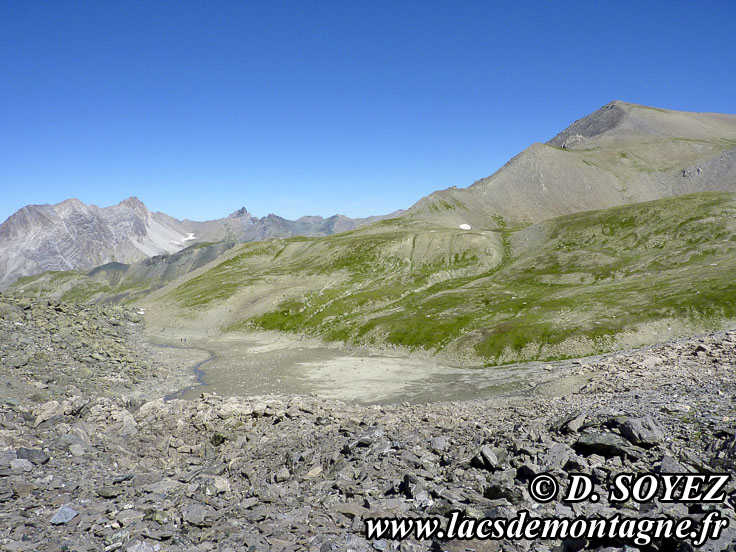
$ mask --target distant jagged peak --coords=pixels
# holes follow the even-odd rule
[[[239,209],[233,212],[228,217],[235,218],[248,217],[252,217],[251,213],[249,213],[249,212],[245,206],[244,206]]]
[[[145,204],[136,196],[131,196],[119,203],[118,206],[123,206],[132,209],[142,209],[147,210]]]
[[[76,214],[89,212],[90,208],[87,204],[76,198],[70,198],[52,206],[53,212],[62,219]],[[40,206],[42,210],[46,206]]]
[[[80,200],[81,199],[76,198],[70,198],[60,202],[55,205],[57,207],[77,207],[86,205]]]
[[[104,208],[103,211],[106,211],[110,213],[122,213],[125,215],[132,216],[144,221],[148,219],[151,215],[151,213],[140,199],[134,196],[132,196],[111,207]]]
[[[268,221],[285,221],[288,219],[283,219],[285,218],[279,216],[274,213],[270,213],[261,220]]]
[[[121,208],[141,212],[149,212],[144,204],[137,196],[132,196],[114,205],[102,208],[92,203],[88,204],[77,198],[69,198],[55,204],[33,205],[28,205],[22,209],[30,209],[41,210],[50,208],[60,215],[76,211],[86,211],[100,209],[117,209]]]
[[[104,207],[84,203],[75,197],[56,204],[29,205],[20,209],[0,225],[0,291],[19,277],[50,270],[90,268],[101,263],[112,262],[128,264],[145,258],[176,253],[194,242],[226,240],[230,242],[260,240],[277,237],[325,235],[352,229],[369,219],[354,220],[337,215],[326,220],[321,217],[302,217],[298,223],[283,218],[272,213],[260,219],[255,217],[243,206],[225,218],[201,222],[177,219],[161,212],[150,212],[139,198],[132,196],[116,204]]]

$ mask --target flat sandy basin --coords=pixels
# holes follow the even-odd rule
[[[217,337],[204,337],[191,334],[169,335],[149,335],[149,342],[164,347],[165,354],[177,359],[190,356],[187,379],[182,382],[183,391],[177,394],[177,398],[195,398],[204,392],[227,396],[250,396],[274,393],[314,394],[321,397],[365,404],[414,403],[466,400],[529,392],[573,391],[584,381],[574,375],[575,367],[569,363],[530,363],[497,367],[451,366],[428,354],[387,353],[347,348],[310,339],[270,332],[249,334],[228,334]]]

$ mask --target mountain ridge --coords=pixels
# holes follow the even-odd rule
[[[150,212],[138,198],[130,197],[115,205],[101,208],[73,198],[54,205],[31,205],[21,208],[0,226],[0,290],[18,277],[50,270],[89,268],[109,262],[135,263],[146,257],[172,253],[195,241],[258,241],[274,237],[328,236],[399,216],[408,223],[429,224],[453,228],[463,224],[475,229],[498,231],[500,220],[514,228],[573,213],[708,191],[736,192],[736,115],[667,110],[615,100],[574,122],[546,142],[537,142],[520,152],[494,173],[462,189],[455,186],[432,193],[418,200],[406,213],[400,210],[381,216],[352,219],[338,214],[331,217],[305,216],[293,221],[271,214],[257,219],[243,207],[222,218],[204,222],[177,219],[162,212]]]
[[[77,198],[70,198],[55,204],[33,204],[22,207],[0,225],[0,289],[5,289],[18,278],[47,271],[86,269],[112,262],[135,263],[154,256],[179,252],[189,244],[204,241],[249,241],[297,235],[321,236],[348,230],[379,220],[398,215],[402,211],[396,211],[387,215],[353,219],[340,215],[327,218],[309,217],[293,221],[271,214],[260,219],[250,214],[244,206],[226,217],[203,222],[177,219],[160,211],[150,211],[139,198],[132,196],[114,205],[102,207],[92,204],[86,204]]]
[[[495,221],[499,216],[512,225],[529,224],[572,213],[707,191],[736,191],[736,164],[721,162],[724,157],[733,158],[736,154],[736,115],[675,111],[615,101],[574,122],[547,142],[536,142],[512,158],[492,175],[478,180],[466,188],[453,187],[437,191],[421,199],[408,209],[407,216],[451,226],[466,222],[472,226],[492,230],[497,228]]]

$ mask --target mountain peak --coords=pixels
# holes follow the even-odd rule
[[[130,210],[135,211],[142,213],[148,211],[145,205],[137,196],[131,196],[126,199],[122,201],[118,204],[118,207],[124,207]]]
[[[251,215],[248,211],[245,206],[244,206],[230,214],[229,217],[237,218],[238,217],[250,217]]]
[[[583,142],[590,138],[601,135],[618,127],[624,119],[627,113],[627,109],[630,105],[615,99],[589,115],[577,120],[549,141],[546,143],[549,145],[562,148],[567,149]]]
[[[84,209],[87,207],[85,203],[80,200],[76,198],[70,198],[51,206],[52,209],[58,212],[61,211],[66,212],[64,211]],[[36,206],[38,207],[45,208],[50,207],[47,205],[43,206]]]
[[[83,205],[83,202],[77,198],[69,198],[58,203],[57,206],[74,206]]]
[[[690,112],[665,109],[615,100],[575,122],[549,141],[547,145],[564,149],[575,149],[594,140],[597,148],[604,145],[600,140],[614,137],[618,141],[638,140],[645,137],[661,141],[676,139],[713,141],[718,140],[733,140],[735,116],[727,114]]]
[[[324,217],[317,215],[306,215],[308,216],[303,216],[297,219],[295,222],[304,223],[318,223],[324,221]]]

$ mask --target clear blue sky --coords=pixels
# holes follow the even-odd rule
[[[491,173],[532,142],[547,140],[570,123],[614,99],[681,110],[736,112],[736,2],[550,2],[257,1],[103,1],[97,2],[2,0],[0,4],[0,222],[26,203],[54,203],[73,196],[104,207],[136,194],[152,209],[199,220],[224,216],[243,205],[259,217],[271,212],[291,218],[306,214],[364,216],[404,208],[435,189],[467,185]]]

